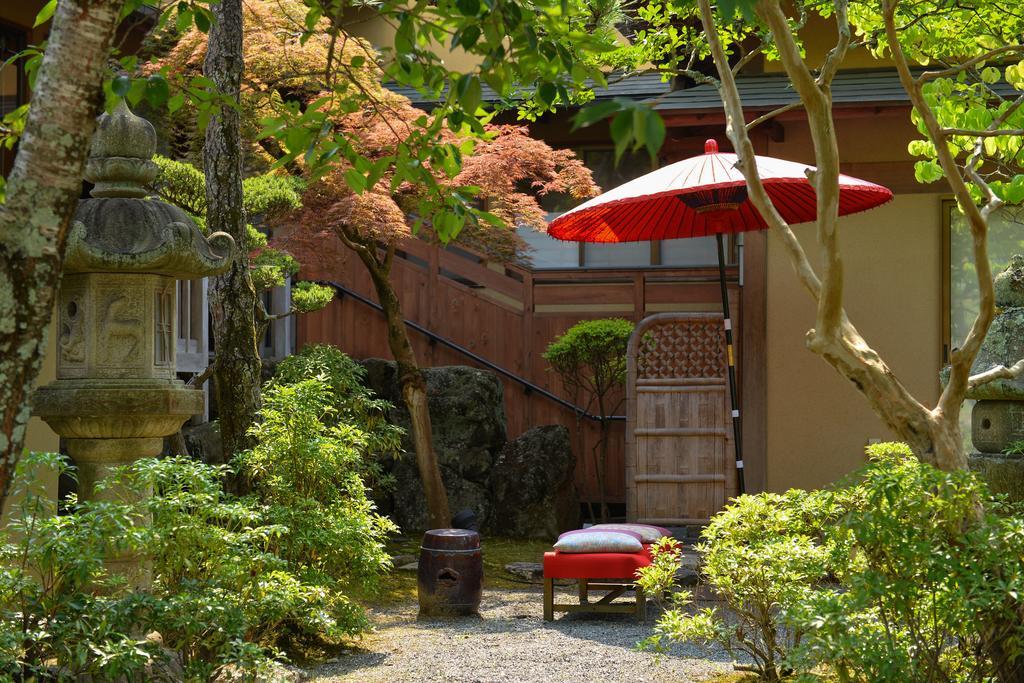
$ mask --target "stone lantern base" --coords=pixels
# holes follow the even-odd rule
[[[969,468],[978,475],[986,482],[993,493],[1005,495],[1012,501],[1024,503],[1024,459],[1019,456],[1012,456],[982,453],[973,453],[968,455]]]
[[[187,387],[180,380],[71,380],[59,379],[37,390],[33,399],[33,411],[67,440],[67,451],[78,467],[80,497],[93,499],[94,484],[112,469],[146,457],[155,457],[161,453],[164,437],[174,434],[188,418],[203,411],[204,397],[200,390]]]

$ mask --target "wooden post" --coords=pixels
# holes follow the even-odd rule
[[[545,577],[544,582],[544,620],[549,622],[554,620],[554,579]]]

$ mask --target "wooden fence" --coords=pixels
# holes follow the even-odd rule
[[[532,270],[519,267],[487,263],[476,255],[457,249],[440,249],[417,239],[406,240],[394,261],[392,276],[406,318],[521,378],[579,405],[579,398],[569,395],[541,355],[550,342],[580,320],[617,316],[637,322],[650,313],[670,311],[720,311],[717,268],[687,268]],[[598,500],[593,454],[598,435],[597,424],[584,419],[580,435],[574,411],[503,377],[509,439],[536,425],[563,424],[571,431],[577,460],[576,480],[582,500]],[[335,344],[356,358],[390,357],[382,314],[351,297],[341,297],[321,312],[298,317],[297,344],[321,342]],[[376,302],[374,289],[361,263],[352,256],[302,273],[309,280],[331,280]],[[607,469],[606,495],[609,502],[625,503],[624,453],[625,423],[618,420],[613,429]],[[421,365],[475,365],[465,356],[412,330],[410,334]],[[733,320],[740,321],[741,305],[735,267],[730,269]],[[616,413],[625,415],[624,399]]]

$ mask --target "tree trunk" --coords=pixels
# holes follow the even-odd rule
[[[203,155],[208,207],[207,226],[210,231],[224,231],[231,235],[240,248],[228,272],[212,278],[209,295],[215,351],[214,387],[223,445],[222,456],[226,462],[235,454],[254,445],[247,432],[257,418],[260,402],[261,363],[256,333],[255,315],[257,295],[250,276],[242,188],[242,146],[239,111],[225,105],[211,120],[206,131]],[[211,6],[215,19],[209,33],[208,46],[203,73],[213,81],[221,94],[237,102],[244,65],[242,56],[243,22],[241,0],[223,0]]]
[[[398,377],[404,402],[410,414],[412,432],[418,468],[428,507],[428,522],[431,528],[448,528],[451,523],[449,504],[433,444],[426,385],[405,327],[400,301],[390,282],[388,266],[381,268],[374,255],[368,251],[358,253],[369,271],[385,315],[388,331],[389,347],[397,363]]]
[[[30,393],[38,379],[60,278],[67,233],[81,190],[83,167],[102,101],[102,75],[124,0],[61,0],[58,4],[34,92],[27,122],[7,185],[7,203],[0,205],[0,508],[6,498],[23,446],[30,413]]]

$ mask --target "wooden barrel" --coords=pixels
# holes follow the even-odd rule
[[[458,529],[435,529],[424,533],[418,567],[418,593],[421,616],[456,616],[477,614],[481,600],[483,581],[483,568],[479,534],[473,531]]]

